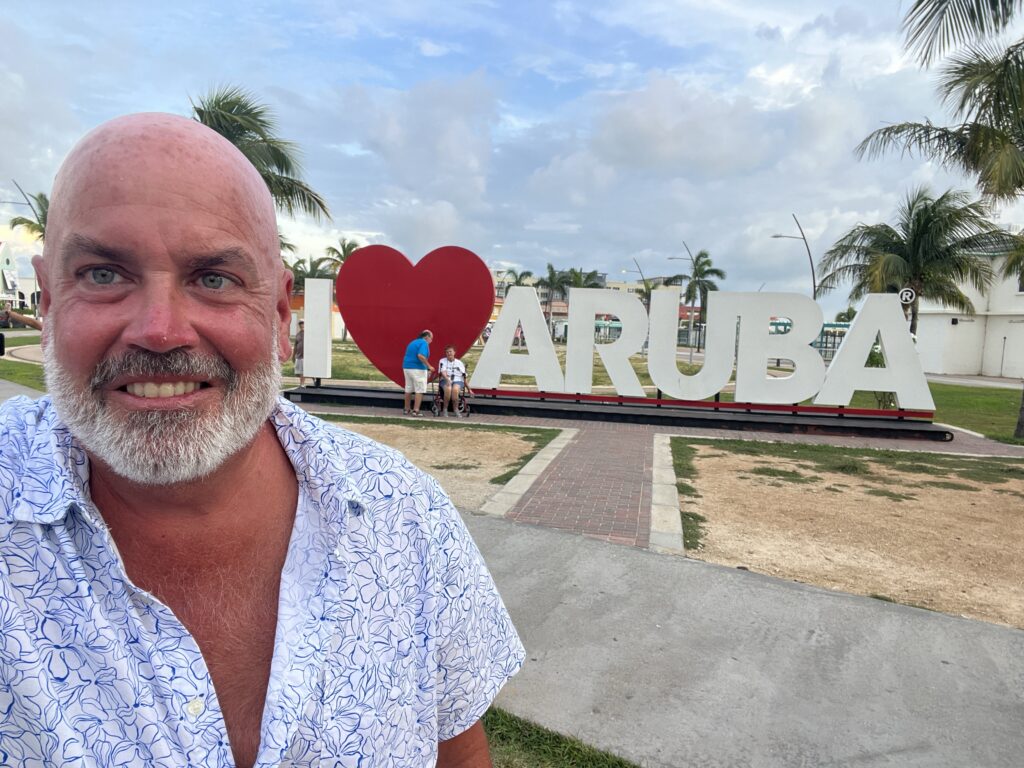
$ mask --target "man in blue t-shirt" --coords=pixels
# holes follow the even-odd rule
[[[427,378],[427,371],[433,372],[434,368],[429,362],[429,344],[434,336],[430,330],[425,330],[407,346],[403,361],[403,368],[405,377],[404,414],[408,415],[419,416],[422,397],[426,390]],[[414,394],[414,407],[410,410],[410,394]]]

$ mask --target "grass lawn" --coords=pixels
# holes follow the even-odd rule
[[[974,431],[996,440],[1009,443],[1024,444],[1024,440],[1014,438],[1013,434],[1021,406],[1022,390],[1018,390],[972,387],[938,383],[928,383],[936,406],[934,421],[960,427]],[[878,407],[872,392],[856,392],[851,407],[873,408]]]
[[[493,707],[485,715],[483,719],[495,768],[639,768],[635,764],[588,746],[573,738],[563,736]]]
[[[38,345],[40,342],[40,335],[35,335],[31,336],[21,336],[19,337],[5,336],[5,347],[9,348],[32,345]]]
[[[741,440],[710,440],[694,438],[673,438],[670,442],[678,493],[684,497],[700,498],[700,494],[691,482],[696,475],[694,462],[697,452],[693,446],[698,445],[712,446],[718,451],[754,457],[776,457],[800,461],[804,472],[767,467],[751,469],[751,474],[771,477],[781,483],[811,484],[818,480],[810,472],[816,471],[841,474],[860,480],[878,480],[878,468],[924,475],[919,485],[953,489],[971,490],[960,481],[999,485],[1013,479],[1024,480],[1024,464],[1017,458],[973,458],[931,453],[915,453],[880,449],[861,449],[805,444],[760,442]],[[685,504],[681,512],[685,548],[698,549],[704,534],[705,517],[685,510]],[[911,498],[890,490],[869,492],[896,501]]]
[[[472,424],[465,420],[451,421],[423,420],[419,421],[403,418],[376,417],[339,414],[319,414],[319,417],[327,421],[336,421],[373,424],[390,424],[414,429],[457,430],[467,429],[475,431],[500,432],[516,435],[533,444],[531,450],[519,458],[517,462],[506,471],[490,480],[492,484],[503,485],[516,475],[529,460],[560,433],[559,429]]]
[[[0,358],[0,378],[11,382],[42,391],[46,390],[42,366],[10,361]]]

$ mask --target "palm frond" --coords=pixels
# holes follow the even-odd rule
[[[923,65],[928,65],[947,51],[965,43],[998,33],[1007,27],[1014,15],[1022,7],[1022,0],[916,0],[904,19],[905,46]]]
[[[953,166],[963,166],[962,155],[968,139],[963,126],[955,128],[946,128],[927,122],[921,123],[900,123],[875,130],[856,147],[855,152],[859,158],[874,159],[891,150],[898,149],[902,155],[919,155],[933,157],[943,164]]]
[[[20,226],[39,240],[43,240],[45,235],[45,231],[36,220],[20,216],[16,216],[10,219],[9,225],[12,230]]]
[[[294,177],[287,176],[265,171],[262,175],[278,207],[289,215],[293,215],[297,209],[303,211],[317,220],[322,216],[330,217],[329,210],[324,199],[303,181]]]
[[[857,225],[844,235],[826,252],[818,267],[825,275],[819,283],[819,292],[829,292],[842,283],[850,283],[850,300],[854,301],[872,292],[891,292],[911,286],[920,297],[935,300],[966,312],[974,309],[960,286],[970,284],[983,293],[994,278],[991,256],[1012,251],[1023,241],[998,228],[988,217],[989,209],[982,200],[973,200],[963,191],[949,190],[935,197],[925,187],[909,190],[896,212],[896,224]]]
[[[235,85],[216,89],[191,104],[195,119],[220,134],[237,147],[259,172],[280,209],[292,216],[298,209],[318,220],[323,218],[331,219],[325,200],[302,179],[298,148],[295,144],[276,136],[276,119],[269,107],[261,103],[249,92]]]

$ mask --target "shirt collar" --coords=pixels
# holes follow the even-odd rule
[[[49,396],[34,401],[35,408],[26,414],[20,450],[4,452],[3,464],[10,462],[14,465],[0,468],[10,470],[15,482],[7,514],[16,521],[49,525],[63,519],[73,505],[89,506],[89,462],[85,451],[58,417]],[[343,452],[331,449],[337,442],[335,430],[282,397],[278,399],[270,418],[281,444],[293,466],[300,484],[304,486],[313,502],[326,512],[338,515],[362,515],[369,510],[368,501],[345,469]]]
[[[358,516],[367,513],[370,508],[368,500],[358,487],[345,465],[348,451],[339,431],[280,396],[270,418],[280,442],[293,466],[300,483],[304,486],[312,501],[329,513]]]
[[[19,450],[10,452],[9,458],[18,465],[14,467],[15,487],[7,509],[12,520],[45,524],[53,523],[63,518],[72,505],[85,503],[88,496],[88,458],[83,449],[60,420],[48,396],[31,403],[30,408],[22,411],[24,440]]]

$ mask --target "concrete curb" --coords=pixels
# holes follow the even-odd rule
[[[670,436],[666,434],[655,434],[653,438],[652,489],[650,516],[651,523],[649,549],[656,553],[681,555],[685,553],[676,479],[671,453]]]
[[[543,448],[507,483],[481,507],[480,513],[485,515],[503,517],[511,511],[540,475],[558,455],[578,434],[579,430],[574,428],[560,430],[560,434]]]
[[[952,425],[934,422],[936,426],[944,427],[952,430],[959,431],[977,438],[986,438],[985,435],[965,428]]]

